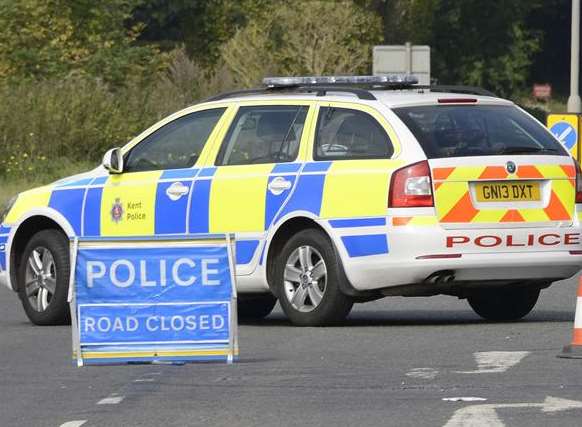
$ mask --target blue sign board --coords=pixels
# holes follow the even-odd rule
[[[573,148],[576,143],[578,138],[576,129],[569,122],[561,121],[554,124],[550,129],[551,133],[569,150]]]
[[[213,236],[167,241],[120,240],[112,241],[76,239],[73,244],[74,278],[70,297],[73,322],[73,339],[78,365],[138,362],[216,360],[232,361],[237,351],[235,299],[232,246],[230,236]]]

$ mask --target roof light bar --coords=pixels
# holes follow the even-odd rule
[[[384,76],[310,76],[288,77],[268,77],[263,79],[263,84],[270,88],[276,88],[302,86],[331,85],[397,85],[411,85],[418,84],[418,78],[412,75],[386,75]]]

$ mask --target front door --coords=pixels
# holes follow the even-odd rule
[[[188,232],[188,216],[195,180],[201,170],[195,166],[200,158],[207,141],[212,137],[226,108],[216,108],[195,112],[182,116],[164,125],[149,135],[127,152],[125,159],[124,174],[110,175],[102,191],[101,199],[100,236],[141,236],[183,234]]]
[[[237,235],[237,261],[239,274],[251,274],[258,261],[260,252],[265,240],[266,232],[292,192],[301,166],[300,157],[300,147],[305,146],[302,141],[309,108],[307,104],[289,105],[252,105],[240,107],[218,151],[215,162],[216,167],[210,192],[210,232],[222,233],[234,231]]]

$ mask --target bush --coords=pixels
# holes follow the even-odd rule
[[[33,173],[54,159],[66,158],[73,162],[81,160],[97,160],[108,147],[125,143],[146,122],[152,119],[153,114],[135,98],[139,96],[136,90],[124,89],[122,93],[111,92],[106,85],[90,78],[77,77],[61,81],[28,82],[17,85],[0,85],[0,97],[3,101],[0,105],[0,157],[3,166],[0,170],[0,175],[11,175],[20,176]]]
[[[233,87],[232,79],[223,67],[212,73],[204,69],[188,58],[181,48],[170,55],[172,61],[168,71],[149,83],[129,83],[123,87],[111,87],[100,80],[86,76],[78,76],[60,80],[28,81],[0,85],[0,153],[0,177],[16,179],[26,177],[33,179],[37,174],[53,176],[49,170],[53,165],[62,164],[62,158],[71,163],[84,162],[99,162],[104,152],[110,148],[123,145],[147,128],[169,114],[193,104],[200,99]]]

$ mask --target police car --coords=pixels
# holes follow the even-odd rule
[[[355,304],[389,296],[426,296],[444,294],[467,299],[474,311],[487,320],[517,320],[532,311],[541,290],[578,272],[582,262],[581,228],[582,178],[578,165],[548,130],[513,103],[476,88],[422,87],[409,77],[354,77],[268,78],[261,89],[224,94],[174,114],[151,127],[122,148],[110,149],[98,169],[20,194],[9,203],[0,219],[0,278],[19,295],[30,321],[39,325],[67,321],[67,292],[70,266],[68,238],[75,236],[126,237],[235,232],[240,316],[260,318],[269,314],[277,300],[295,325],[320,325],[341,321]]]

